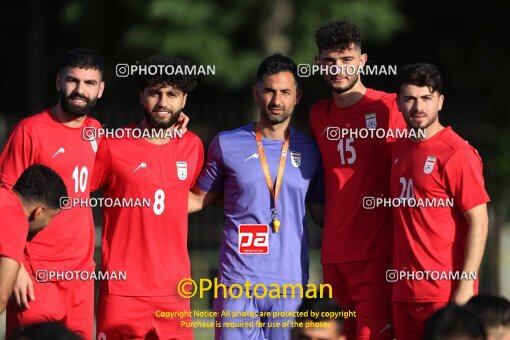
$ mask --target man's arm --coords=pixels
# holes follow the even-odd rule
[[[308,209],[313,221],[320,227],[323,228],[324,226],[324,204],[322,203],[309,203],[308,205]]]
[[[465,253],[463,270],[466,275],[471,272],[478,272],[483,256],[488,230],[488,217],[486,204],[481,204],[464,213],[468,223],[468,231],[466,241]],[[463,306],[474,294],[474,281],[470,280],[461,280],[457,289],[453,297],[453,302]]]
[[[196,187],[191,191],[189,192],[188,207],[188,213],[193,213],[203,209],[205,207],[215,201],[219,197],[221,192],[213,192],[211,191],[207,192],[199,189]]]
[[[20,267],[18,263],[14,260],[10,258],[1,256],[0,259],[0,314],[5,310],[6,306],[11,295],[13,291],[13,288],[17,278]]]

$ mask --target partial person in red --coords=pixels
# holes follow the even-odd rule
[[[56,88],[59,94],[59,99],[56,105],[30,117],[24,119],[15,126],[0,157],[0,180],[8,184],[12,185],[25,169],[36,163],[48,166],[61,176],[68,190],[68,197],[85,199],[89,198],[89,189],[90,179],[98,144],[96,140],[88,141],[83,138],[83,129],[98,128],[102,127],[98,121],[88,115],[102,94],[105,85],[102,79],[104,66],[103,60],[95,52],[84,49],[78,49],[67,52],[64,56],[56,76]],[[86,207],[74,207],[68,210],[63,210],[49,225],[26,244],[23,261],[14,290],[20,297],[18,303],[9,303],[7,310],[7,336],[18,328],[34,323],[52,321],[60,322],[86,339],[91,339],[93,328],[94,284],[93,280],[81,281],[57,281],[37,282],[35,275],[36,271],[92,271],[96,268],[93,260],[94,246],[94,228],[91,208]]]
[[[395,141],[386,131],[405,130],[405,124],[395,102],[395,95],[367,88],[362,83],[358,73],[350,71],[365,66],[368,56],[361,52],[360,29],[351,23],[342,21],[329,23],[316,31],[316,41],[319,53],[315,61],[324,68],[333,66],[345,72],[323,76],[331,91],[332,97],[320,101],[313,106],[309,116],[312,133],[318,143],[323,163],[326,195],[324,233],[321,258],[324,281],[333,287],[333,296],[345,310],[357,311],[357,317],[347,319],[343,327],[348,339],[392,339],[393,333],[391,314],[391,285],[385,281],[385,273],[391,266],[393,222],[391,210],[386,208],[365,210],[362,203],[364,196],[390,197],[389,181],[390,177],[392,147]],[[382,129],[389,138],[360,138],[356,136],[356,131]],[[341,129],[354,132],[341,137],[337,132]]]
[[[193,328],[181,327],[181,321],[191,322],[191,318],[163,318],[162,313],[190,311],[190,300],[179,296],[177,287],[180,280],[191,276],[187,245],[188,219],[188,195],[202,169],[204,152],[202,141],[189,130],[178,139],[178,134],[165,136],[166,132],[175,131],[176,125],[188,98],[188,94],[196,88],[197,80],[195,76],[178,74],[169,75],[163,74],[140,76],[140,99],[144,116],[140,122],[128,126],[124,129],[138,129],[149,134],[154,134],[153,138],[132,138],[126,133],[124,138],[104,138],[99,148],[91,184],[92,190],[102,188],[104,198],[132,200],[150,200],[150,206],[103,207],[102,247],[102,269],[109,272],[125,271],[127,279],[123,281],[102,281],[97,316],[97,339],[144,339],[153,337],[160,339],[193,339]],[[182,60],[155,56],[145,61],[143,65],[167,65],[184,69],[190,63]]]
[[[51,221],[60,211],[60,203],[61,197],[67,197],[66,187],[59,175],[49,168],[41,165],[32,165],[25,170],[12,188],[4,184],[0,184],[0,314],[3,312],[12,293],[22,261],[23,252],[27,238],[31,239]],[[16,293],[15,299],[19,302],[21,297]]]
[[[395,226],[393,280],[393,312],[397,339],[422,339],[425,320],[435,312],[451,302],[462,306],[478,291],[478,271],[483,256],[488,226],[487,205],[489,198],[485,190],[481,159],[476,150],[450,128],[439,123],[438,114],[444,105],[443,80],[437,68],[429,64],[406,65],[399,70],[397,103],[410,129],[425,129],[425,137],[398,140],[394,148],[391,181],[392,198],[399,200],[400,204],[394,208]]]

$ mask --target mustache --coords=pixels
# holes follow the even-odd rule
[[[410,115],[410,116],[421,115],[426,115],[428,114],[424,111],[419,111],[415,110],[411,112]]]
[[[168,108],[160,107],[162,108],[156,108],[151,111],[154,113],[158,113],[156,112],[164,111],[170,113],[172,115],[174,114],[173,110],[172,110]]]
[[[77,93],[73,93],[68,96],[68,99],[79,99],[83,100],[87,102],[89,102],[89,99],[88,98]]]
[[[270,105],[269,104],[268,109],[283,109],[281,110],[285,109],[285,106],[277,105]]]

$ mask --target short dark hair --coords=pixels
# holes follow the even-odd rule
[[[63,57],[59,67],[59,73],[65,68],[75,68],[94,69],[98,70],[102,77],[104,70],[104,62],[102,58],[95,52],[89,49],[82,48],[78,48],[66,52]]]
[[[80,340],[81,337],[69,330],[63,325],[59,323],[55,322],[49,322],[45,323],[38,323],[29,325],[22,330],[19,330],[10,340],[75,340]]]
[[[451,304],[439,310],[427,320],[425,330],[424,340],[446,340],[456,336],[466,336],[472,339],[486,339],[486,332],[482,320],[470,309],[466,307],[453,304]]]
[[[191,92],[197,87],[197,76],[189,72],[173,72],[173,74],[168,74],[163,72],[151,75],[148,72],[139,76],[139,88],[142,92],[146,87],[158,84],[165,85],[173,85],[177,87],[186,94]],[[183,69],[187,66],[192,64],[189,61],[178,58],[171,58],[159,55],[154,55],[139,63],[148,67],[152,65],[158,65],[173,66],[174,69],[178,67]]]
[[[54,171],[50,168],[39,164],[35,164],[28,167],[21,175],[13,187],[13,189],[19,193],[26,201],[45,204],[52,209],[60,209],[60,203],[61,197],[66,197],[68,196],[66,187],[61,177]]]
[[[510,325],[510,301],[503,297],[489,295],[487,294],[482,294],[471,297],[466,306],[472,309],[482,320],[487,328],[506,326]]]
[[[319,28],[315,34],[316,42],[319,52],[327,50],[343,51],[351,47],[351,44],[361,49],[361,35],[359,27],[347,21],[334,21],[336,22],[331,22]]]
[[[426,63],[419,63],[415,64],[404,65],[401,69],[400,67],[397,78],[397,93],[399,93],[401,89],[402,85],[415,85],[421,87],[427,86],[432,90],[431,93],[436,91],[440,94],[444,93],[443,92],[443,80],[438,68],[434,65]]]
[[[264,76],[268,75],[272,75],[277,73],[286,71],[291,72],[295,80],[297,89],[301,89],[300,77],[298,75],[297,70],[297,66],[293,60],[279,53],[274,53],[263,60],[258,67],[256,75],[256,80],[258,81],[262,80]]]
[[[333,318],[329,317],[325,317],[323,312],[326,312],[337,315],[343,311],[340,306],[335,300],[328,298],[304,298],[298,310],[298,314],[305,314],[309,316],[305,317],[298,317],[297,320],[301,322],[305,320],[311,320],[315,322],[328,321],[332,320],[336,322],[337,326],[337,331],[341,334],[342,332],[343,318],[339,317]],[[316,317],[311,317],[310,311],[313,311]]]

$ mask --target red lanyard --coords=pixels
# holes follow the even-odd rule
[[[281,222],[277,218],[277,212],[276,207],[277,199],[283,179],[284,172],[286,159],[289,145],[290,138],[289,129],[285,133],[285,140],[283,144],[281,154],[277,175],[275,187],[272,182],[271,175],[268,166],[266,157],[264,151],[262,142],[262,138],[260,130],[257,123],[256,128],[256,139],[258,151],[261,163],[266,181],[267,186],[271,194],[273,201],[274,206],[271,210],[274,230],[277,233]]]

